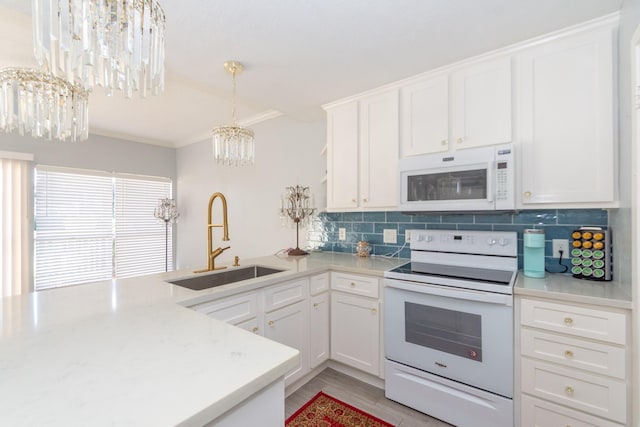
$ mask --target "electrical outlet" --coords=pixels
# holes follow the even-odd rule
[[[339,228],[339,240],[341,241],[345,241],[346,239],[346,228]]]
[[[410,242],[411,238],[411,230],[405,230],[405,242]]]
[[[393,229],[384,229],[383,232],[383,242],[385,243],[389,243],[396,244],[397,242],[397,230]]]
[[[560,258],[560,252],[562,249],[563,253],[562,255],[565,260],[569,257],[569,244],[567,239],[553,239],[552,241],[553,253],[553,258]]]

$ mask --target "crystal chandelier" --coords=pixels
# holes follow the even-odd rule
[[[168,249],[169,233],[168,229],[169,223],[175,223],[180,216],[177,210],[176,203],[174,199],[166,198],[162,198],[164,199],[159,199],[158,204],[154,211],[154,218],[161,220],[165,223],[165,271],[168,271]]]
[[[87,90],[95,86],[103,86],[108,96],[116,90],[121,90],[128,99],[138,90],[143,98],[149,89],[154,96],[160,94],[164,87],[164,51],[165,15],[157,0],[33,0],[33,21],[35,57],[40,66],[47,67],[54,75],[64,78],[73,84],[81,84]]]
[[[243,71],[243,67],[241,63],[234,61],[227,61],[224,64],[224,69],[232,75],[232,121],[231,125],[218,127],[213,130],[213,146],[214,158],[218,163],[226,165],[250,165],[254,163],[255,153],[254,132],[249,129],[237,126],[236,121],[236,75]]]
[[[75,141],[88,139],[88,92],[83,89],[49,73],[23,68],[7,68],[0,70],[0,130],[7,132],[12,132],[17,130],[20,135],[28,135],[35,138],[66,140]]]

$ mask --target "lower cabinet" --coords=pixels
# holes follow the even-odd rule
[[[265,322],[264,336],[270,339],[280,343],[299,350],[300,354],[299,362],[297,367],[285,375],[285,387],[304,376],[309,371],[307,356],[308,352],[307,347],[308,334],[307,317],[307,301],[300,301],[280,309],[265,314],[264,318]]]
[[[380,375],[380,327],[379,300],[336,292],[331,294],[331,358],[368,373],[378,376]]]
[[[329,359],[330,353],[330,340],[329,336],[330,328],[330,301],[328,291],[311,297],[309,301],[309,365],[310,369],[314,369],[325,361]]]

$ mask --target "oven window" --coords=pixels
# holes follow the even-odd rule
[[[473,314],[452,310],[407,302],[405,302],[405,340],[414,344],[477,361],[482,361],[482,335],[481,331],[482,321],[481,315]]]
[[[407,195],[408,201],[437,201],[456,200],[479,199],[486,199],[487,195],[487,168],[483,169],[436,173],[417,175],[411,175],[407,177]]]

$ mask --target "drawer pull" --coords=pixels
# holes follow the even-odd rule
[[[447,140],[441,140],[441,145],[447,145]]]
[[[271,321],[268,322],[268,325],[272,327],[274,326],[275,322],[271,320]]]
[[[570,326],[573,324],[573,319],[570,317],[565,317],[564,320],[565,325]]]
[[[564,352],[565,358],[570,359],[572,359],[574,355],[574,354],[571,350],[567,350]]]
[[[569,396],[573,396],[574,392],[574,389],[572,387],[568,386],[566,387],[565,388],[565,393]]]
[[[457,139],[457,143],[459,143],[459,144],[464,142],[464,137],[461,137]]]
[[[257,333],[259,329],[257,326],[252,328],[252,332]]]
[[[371,310],[372,314],[376,314],[377,313],[377,309],[376,308],[372,308]]]
[[[320,305],[318,303],[314,303],[313,306],[315,308],[316,308]]]
[[[356,283],[355,282],[351,282],[350,285],[353,289],[356,285]]]

